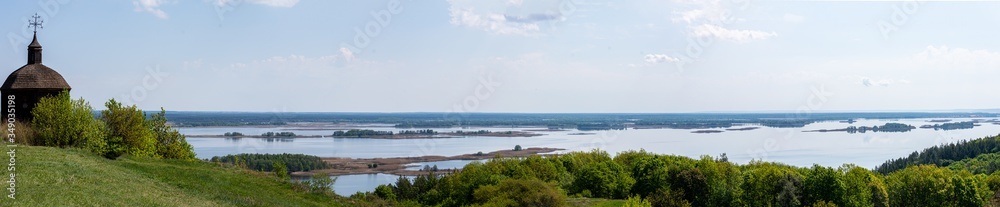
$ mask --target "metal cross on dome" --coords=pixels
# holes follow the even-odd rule
[[[37,33],[37,30],[40,28],[44,28],[42,24],[44,23],[44,20],[39,20],[40,16],[37,15],[37,12],[36,14],[32,16],[33,20],[29,20],[29,27],[32,27],[34,32]]]

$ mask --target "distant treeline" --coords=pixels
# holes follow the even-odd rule
[[[887,123],[881,126],[874,126],[870,127],[864,126],[859,127],[851,126],[847,127],[846,130],[849,133],[865,133],[866,131],[879,132],[906,132],[911,130],[916,127],[910,125],[899,123]]]
[[[347,131],[339,130],[334,132],[331,136],[340,137],[356,137],[379,136],[406,135],[433,135],[439,133],[431,129],[417,130],[402,130],[395,134],[393,131],[379,131],[367,129],[352,129]]]
[[[259,112],[171,112],[166,113],[175,126],[228,126],[251,125],[283,125],[289,122],[306,122],[391,123],[398,128],[440,128],[464,126],[544,126],[560,128],[578,127],[583,124],[585,129],[589,124],[651,126],[653,125],[687,129],[694,128],[727,128],[737,124],[743,125],[754,124],[770,127],[800,127],[814,122],[856,119],[897,119],[920,118],[974,118],[999,117],[997,113],[812,113],[805,114],[797,113],[696,113],[650,114],[625,113],[617,114],[578,113],[556,114],[504,113],[312,113],[290,112],[273,113]]]
[[[492,133],[491,131],[487,130],[469,131],[465,131],[459,130],[455,132],[456,134],[469,135],[488,134]],[[510,133],[512,132],[508,131],[504,133]]]
[[[961,141],[957,143],[953,143],[930,147],[919,152],[912,152],[909,156],[888,161],[875,168],[874,170],[881,173],[886,174],[902,169],[912,165],[931,164],[944,167],[948,166],[954,162],[970,158],[974,158],[980,155],[1000,152],[1000,135],[969,141]]]
[[[266,137],[292,137],[296,136],[296,134],[292,132],[265,132],[267,133],[262,133],[261,136]]]
[[[431,135],[439,133],[435,131],[430,129],[426,129],[424,130],[404,130],[399,132],[398,134],[407,135],[412,135],[416,134],[423,135]]]
[[[921,128],[932,128],[936,130],[940,129],[942,130],[946,130],[967,129],[972,128],[975,126],[975,122],[969,121],[965,122],[945,123],[941,124],[927,125],[921,126]]]
[[[324,161],[319,157],[310,155],[298,154],[289,154],[246,154],[228,155],[220,157],[216,156],[211,158],[210,161],[215,162],[231,164],[253,170],[266,171],[273,171],[274,163],[276,162],[286,164],[288,172],[302,171],[306,171],[318,169],[325,169],[330,167],[328,163]]]
[[[345,131],[341,130],[336,131],[331,135],[333,136],[344,137],[354,137],[375,136],[390,136],[394,134],[394,132],[390,131],[378,131],[366,129],[353,129]]]

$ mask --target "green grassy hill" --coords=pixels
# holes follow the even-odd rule
[[[16,155],[17,177],[17,192],[15,201],[8,198],[0,199],[0,206],[111,206],[349,206],[351,202],[345,198],[333,198],[323,195],[299,192],[292,189],[292,184],[256,172],[229,167],[221,167],[215,164],[197,161],[162,160],[124,157],[117,160],[109,160],[78,149],[63,149],[57,148],[18,146]],[[2,180],[6,180],[10,177],[3,176]]]

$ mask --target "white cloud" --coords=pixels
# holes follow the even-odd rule
[[[346,61],[350,62],[351,61],[355,60],[355,57],[352,51],[349,49],[345,47],[341,47],[339,50]]]
[[[729,24],[736,22],[746,21],[745,20],[734,16],[725,3],[719,0],[700,0],[696,1],[677,1],[681,3],[695,7],[675,12],[674,22],[687,24],[691,35],[698,37],[713,37],[728,41],[743,42],[751,40],[762,40],[778,35],[775,33],[756,30],[740,30],[727,28]]]
[[[471,28],[480,30],[495,34],[507,35],[538,36],[542,30],[541,24],[563,21],[567,18],[560,13],[558,7],[552,7],[548,4],[539,4],[547,6],[535,6],[531,7],[524,5],[524,0],[490,1],[448,0],[450,5],[449,9],[450,21],[452,25]]]
[[[950,48],[947,46],[934,47],[936,46],[928,46],[921,52],[914,56],[915,60],[921,63],[952,66],[973,67],[992,67],[997,66],[1000,61],[1000,53],[988,51],[989,50],[973,50],[962,48]]]
[[[887,87],[894,84],[907,84],[911,83],[910,81],[903,79],[886,79],[874,80],[868,77],[861,77],[861,82],[863,86],[869,87],[876,86]]]
[[[650,64],[665,63],[674,63],[680,61],[678,58],[668,56],[664,54],[647,54],[644,58],[646,62]]]
[[[531,35],[539,31],[539,26],[534,23],[519,23],[509,22],[504,15],[496,13],[488,13],[484,14],[478,13],[472,8],[464,8],[453,5],[450,9],[451,18],[450,23],[453,25],[475,28],[490,32],[495,34],[514,35]]]
[[[170,17],[162,10],[158,8],[165,3],[170,3],[173,1],[167,0],[135,0],[132,4],[136,7],[133,9],[137,12],[147,12],[152,14],[158,18],[163,19],[167,19]]]
[[[771,32],[767,32],[752,30],[740,30],[724,28],[720,26],[709,24],[704,24],[693,28],[692,33],[697,37],[714,37],[723,40],[738,42],[745,42],[751,40],[761,40],[776,36],[778,34]]]
[[[803,16],[787,13],[785,15],[784,13],[783,20],[786,22],[796,24],[801,23],[805,21],[805,19]]]

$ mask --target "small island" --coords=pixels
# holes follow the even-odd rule
[[[690,132],[693,133],[721,133],[725,131],[720,130],[697,130],[695,131]]]
[[[742,127],[740,128],[731,128],[725,129],[728,131],[746,131],[758,129],[761,127]]]
[[[972,127],[978,126],[972,121],[966,121],[966,122],[944,123],[940,124],[928,125],[924,125],[919,128],[923,128],[926,129],[943,130],[948,130],[967,129],[974,128]]]
[[[481,160],[499,157],[524,157],[555,152],[566,149],[541,147],[522,148],[518,144],[514,149],[501,150],[485,153],[481,152],[452,156],[437,156],[431,155],[415,157],[366,158],[355,158],[337,157],[321,158],[330,166],[328,168],[292,173],[293,176],[310,176],[316,173],[332,175],[368,174],[375,173],[384,173],[396,175],[412,176],[419,175],[425,175],[428,173],[423,171],[406,170],[407,166],[414,163],[456,160]],[[437,173],[452,173],[456,169],[438,169]]]
[[[881,126],[874,126],[870,127],[866,126],[859,126],[861,127],[851,126],[840,129],[831,129],[809,130],[803,132],[836,132],[841,131],[851,133],[866,133],[867,131],[878,132],[906,132],[916,128],[916,127],[910,125],[899,123],[887,123]]]

